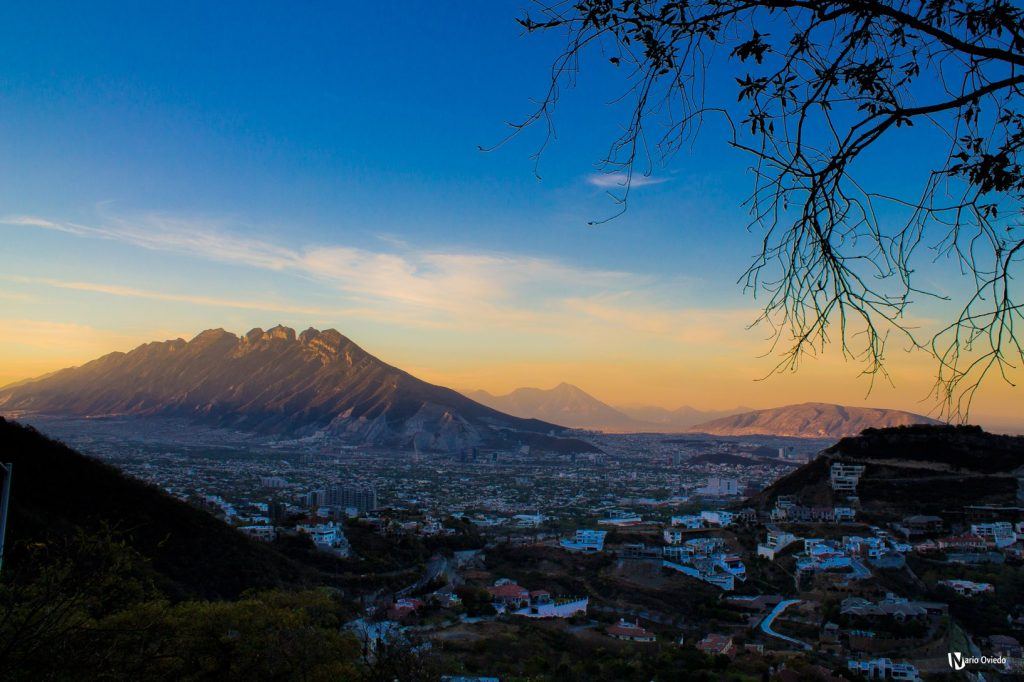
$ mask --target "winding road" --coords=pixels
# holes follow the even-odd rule
[[[785,641],[795,645],[805,650],[812,650],[811,645],[783,634],[776,632],[771,626],[775,619],[786,609],[790,606],[798,603],[802,600],[794,599],[789,600],[785,600],[776,605],[760,624],[760,628],[765,634]]]

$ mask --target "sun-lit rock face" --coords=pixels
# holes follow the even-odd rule
[[[111,353],[89,363],[0,391],[0,412],[24,411],[50,414],[168,416],[194,418],[213,425],[272,434],[305,435],[323,431],[358,443],[419,445],[450,450],[506,439],[533,443],[563,429],[547,423],[513,417],[480,404],[446,388],[429,384],[372,356],[336,330],[307,329],[297,336],[294,329],[280,325],[264,330],[256,327],[240,337],[221,329],[204,330],[189,341],[179,339],[145,344],[127,353]]]
[[[935,420],[921,415],[898,410],[852,407],[823,403],[804,403],[763,410],[758,410],[725,417],[693,426],[690,431],[726,436],[769,435],[814,438],[838,438],[857,435],[867,428],[883,428],[916,424],[940,424]]]

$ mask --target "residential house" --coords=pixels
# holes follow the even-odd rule
[[[731,526],[734,523],[735,517],[734,513],[722,510],[706,510],[701,512],[700,517],[708,526],[725,527]]]
[[[586,529],[578,529],[572,539],[561,539],[560,544],[563,548],[573,552],[594,553],[603,551],[604,544],[607,531]]]
[[[709,655],[732,655],[735,651],[735,647],[732,636],[714,633],[710,633],[696,644],[697,649]]]
[[[984,539],[996,547],[1002,549],[1014,544],[1017,540],[1017,535],[1012,524],[1003,520],[1002,522],[979,523],[971,525],[970,533]]]
[[[966,551],[984,551],[988,546],[986,540],[980,536],[972,533],[962,534],[962,535],[940,538],[937,543],[940,550]]]
[[[671,526],[681,526],[688,529],[700,529],[704,527],[704,522],[700,515],[684,515],[680,516],[671,516]]]
[[[990,583],[976,582],[968,580],[956,579],[950,579],[948,580],[941,580],[938,584],[949,588],[963,596],[973,597],[975,595],[994,591],[994,587]]]
[[[907,538],[917,538],[941,532],[943,528],[943,521],[941,517],[930,515],[912,515],[905,517],[900,523],[895,524],[895,528]]]
[[[834,462],[830,469],[830,481],[832,489],[837,492],[844,492],[855,493],[859,480],[865,469],[864,465],[852,465],[839,462]]]
[[[655,634],[642,627],[636,622],[631,623],[621,618],[618,623],[607,627],[607,634],[613,638],[626,641],[643,642],[653,642],[657,640]]]
[[[774,560],[777,554],[793,543],[797,542],[800,538],[773,525],[767,526],[767,535],[764,543],[758,544],[757,549],[757,555],[770,560]]]
[[[917,667],[909,663],[894,662],[887,658],[878,658],[864,661],[848,660],[848,670],[864,675],[870,680],[897,680],[903,682],[916,682],[921,679]]]

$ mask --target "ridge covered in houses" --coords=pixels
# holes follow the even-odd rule
[[[1024,556],[1024,472],[1018,467],[999,478],[1000,494],[986,497],[983,476],[969,495],[913,490],[892,496],[891,485],[904,485],[867,457],[853,458],[826,450],[809,454],[798,472],[792,458],[734,455],[744,444],[619,435],[601,437],[601,455],[564,455],[546,460],[527,450],[483,451],[439,461],[423,455],[383,460],[370,451],[320,449],[297,458],[253,461],[242,466],[167,457],[168,466],[154,483],[221,517],[254,539],[276,545],[295,538],[358,569],[380,540],[425,547],[420,566],[366,601],[363,618],[372,628],[426,639],[479,626],[541,626],[614,647],[684,647],[746,665],[773,665],[780,679],[796,673],[778,662],[808,655],[815,665],[875,679],[917,679],[948,670],[945,655],[952,646],[1007,652],[1004,674],[1020,667],[1019,642],[1024,634],[1024,605],[1005,604]],[[238,493],[215,486],[186,492],[178,477],[188,467],[205,469],[207,481],[245,475]],[[687,467],[686,448],[727,452],[731,457]],[[971,618],[975,605],[986,612],[1002,608],[1000,620]],[[917,464],[907,486],[929,470]],[[133,470],[152,478],[153,466]]]

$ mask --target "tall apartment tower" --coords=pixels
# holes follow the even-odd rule
[[[339,483],[329,488],[329,504],[344,508],[355,508],[361,513],[373,511],[378,508],[376,489],[371,486],[362,487]]]

